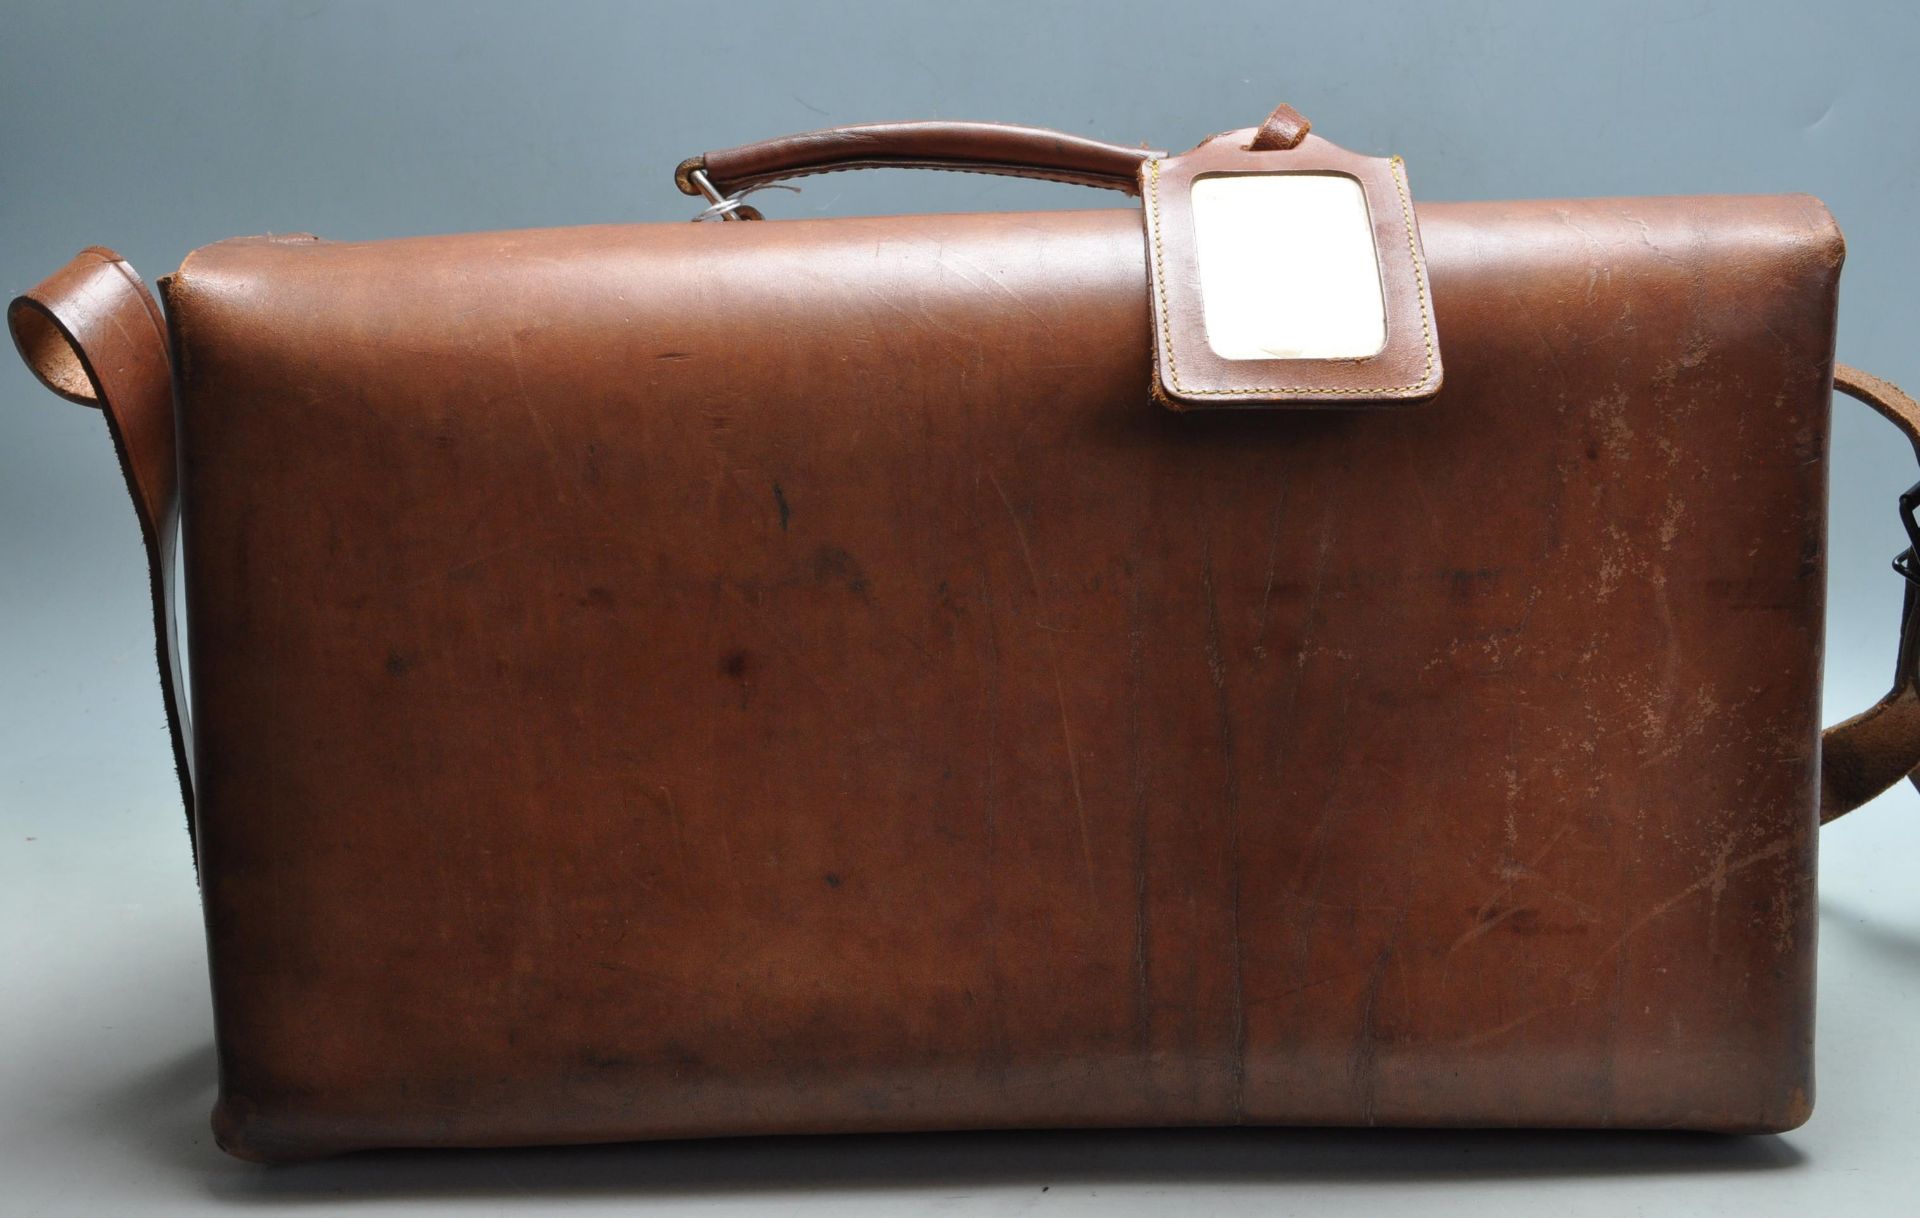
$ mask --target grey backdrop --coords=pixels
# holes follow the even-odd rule
[[[1338,143],[1404,155],[1423,198],[1809,190],[1828,202],[1849,238],[1840,357],[1920,388],[1920,239],[1912,222],[1920,179],[1920,14],[1911,3],[1275,3],[861,3],[827,7],[731,0],[696,3],[0,3],[0,291],[28,287],[84,244],[109,243],[154,277],[194,246],[232,234],[308,230],[334,239],[586,222],[679,220],[691,213],[669,172],[688,153],[792,130],[886,117],[992,117],[1177,148],[1292,100]],[[1905,786],[1826,835],[1823,864],[1822,1101],[1811,1125],[1780,1140],[1269,1133],[896,1139],[370,1159],[270,1174],[222,1160],[203,1133],[212,1067],[194,891],[154,680],[137,532],[98,416],[50,397],[7,358],[0,372],[0,1174],[17,1213],[111,1212],[352,1198],[377,1208],[593,1206],[674,1199],[772,1210],[1176,1208],[1186,1198],[1226,1211],[1486,1213],[1506,1205],[1564,1213],[1874,1211],[1913,1201],[1920,1081],[1908,1042],[1920,1010],[1920,820]],[[1903,543],[1893,498],[1920,474],[1890,427],[1848,403],[1835,418],[1829,715],[1861,709],[1886,689],[1900,590],[1886,560]],[[1068,187],[949,175],[865,174],[820,179],[764,201],[778,215],[1108,205]]]

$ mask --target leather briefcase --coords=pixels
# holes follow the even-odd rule
[[[220,1143],[243,1158],[297,1159],[368,1147],[509,1145],[759,1133],[1240,1123],[1790,1129],[1811,1107],[1816,827],[1912,773],[1920,753],[1911,613],[1887,700],[1822,736],[1819,726],[1830,390],[1840,387],[1920,437],[1920,409],[1894,387],[1832,363],[1842,238],[1822,204],[1804,195],[1414,205],[1406,165],[1341,151],[1285,109],[1177,157],[1025,128],[947,122],[847,128],[694,157],[678,177],[718,221],[345,243],[276,235],[211,245],[160,283],[164,313],[114,253],[89,249],[8,311],[21,353],[56,393],[104,409],[148,544],[164,688],[203,891],[217,1020]],[[1137,208],[764,222],[742,195],[794,176],[877,164],[1047,177],[1141,196]],[[191,729],[173,611],[178,570],[191,660]]]

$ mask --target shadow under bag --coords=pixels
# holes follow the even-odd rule
[[[615,226],[351,243],[263,236],[200,249],[152,296],[110,250],[87,250],[8,311],[21,353],[54,391],[105,411],[149,549],[165,693],[203,888],[220,1058],[219,1140],[238,1156],[275,1161],[387,1146],[483,1146],[739,1134],[1071,1126],[1290,1124],[1790,1129],[1811,1110],[1817,826],[1911,774],[1920,758],[1914,615],[1904,616],[1894,691],[1867,714],[1820,733],[1829,395],[1838,386],[1920,437],[1920,409],[1890,384],[1833,364],[1841,234],[1810,196],[1415,204],[1403,164],[1339,150],[1285,109],[1177,156],[988,123],[898,123],[817,133],[694,157],[678,176],[721,223]],[[742,194],[792,176],[881,164],[1051,177],[1140,196],[1135,209],[765,222]],[[193,666],[188,708],[173,610],[178,573]],[[1282,307],[1310,264],[1328,283]],[[1377,352],[1338,353],[1374,325]],[[1268,341],[1291,324],[1319,346]]]

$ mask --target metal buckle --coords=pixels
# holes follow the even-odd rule
[[[1900,495],[1898,501],[1900,518],[1909,540],[1909,547],[1896,555],[1892,561],[1892,568],[1911,584],[1920,585],[1920,558],[1916,558],[1916,552],[1920,550],[1920,503],[1920,482],[1916,484]]]
[[[710,204],[693,218],[694,223],[715,220],[728,221],[747,221],[764,219],[756,208],[743,202],[744,196],[765,189],[779,189],[799,193],[799,187],[774,183],[764,183],[738,191],[731,195],[723,195],[711,182],[703,169],[696,169],[686,175]]]

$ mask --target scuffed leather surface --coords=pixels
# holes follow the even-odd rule
[[[203,862],[222,1072],[218,1132],[236,1153],[278,1159],[377,1145],[487,1145],[734,1133],[1247,1122],[1784,1129],[1808,1113],[1825,452],[1839,236],[1816,201],[1792,198],[1425,205],[1420,216],[1449,375],[1434,401],[1390,413],[1177,415],[1154,405],[1141,221],[1132,211],[587,229],[363,244],[230,242],[198,252],[166,288],[177,338]]]

